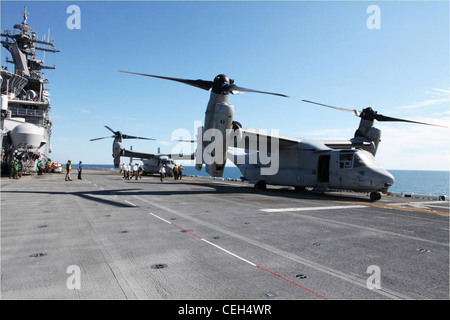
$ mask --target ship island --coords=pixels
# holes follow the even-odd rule
[[[27,7],[25,6],[22,23],[13,26],[14,31],[2,30],[1,37],[2,46],[10,53],[11,57],[6,57],[6,65],[1,67],[1,169],[2,175],[12,175],[12,171],[16,170],[22,174],[29,174],[38,172],[42,170],[49,169],[51,148],[52,121],[50,115],[51,108],[49,91],[46,87],[50,81],[44,76],[43,70],[53,70],[55,66],[44,66],[45,52],[56,53],[60,51],[55,49],[53,38],[43,36],[40,41],[38,36],[28,24],[28,16]],[[44,59],[39,59],[35,56],[37,51],[44,51]]]

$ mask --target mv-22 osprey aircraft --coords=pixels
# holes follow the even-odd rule
[[[140,159],[143,163],[144,174],[158,173],[161,166],[165,164],[167,173],[171,174],[175,165],[174,159],[178,159],[189,160],[194,158],[190,155],[160,154],[159,149],[157,154],[138,152],[122,148],[122,143],[123,139],[135,139],[154,140],[156,139],[127,135],[119,131],[115,131],[106,125],[105,127],[115,135],[112,136],[90,139],[90,141],[96,141],[110,138],[114,138],[113,142],[112,153],[115,168],[119,168],[121,157],[129,157],[131,163],[133,159]]]
[[[119,71],[134,74],[179,82],[206,90],[212,89],[206,111],[204,126],[197,136],[196,167],[199,171],[204,163],[206,167],[206,172],[215,177],[222,177],[228,156],[240,170],[244,178],[255,185],[256,189],[265,190],[268,184],[274,185],[293,186],[297,190],[303,190],[310,187],[324,190],[329,189],[347,190],[370,193],[370,200],[381,200],[381,193],[385,193],[394,183],[393,175],[376,163],[374,159],[380,141],[381,131],[373,126],[374,120],[383,121],[396,121],[432,125],[431,124],[384,116],[369,108],[359,111],[325,105],[306,100],[303,101],[349,112],[362,118],[353,138],[345,141],[323,141],[291,138],[256,130],[243,128],[239,123],[234,121],[234,107],[229,104],[229,94],[236,94],[248,92],[260,93],[288,97],[282,94],[242,88],[235,85],[233,80],[222,74],[215,77],[213,81],[183,79],[124,71]],[[241,148],[247,151],[245,155],[235,156],[227,152],[229,147]],[[212,129],[217,131],[222,139],[217,141],[207,132]],[[214,159],[214,162],[204,160],[209,157]],[[276,170],[270,170],[275,161]],[[266,158],[270,158],[272,163],[267,163]]]

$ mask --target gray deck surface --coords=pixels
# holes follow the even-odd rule
[[[19,180],[1,179],[1,299],[191,299],[195,300],[224,299],[288,300],[293,299],[449,299],[449,201],[434,201],[383,196],[381,201],[371,203],[366,195],[297,193],[293,189],[272,187],[263,193],[255,191],[246,183],[187,177],[178,182],[168,178],[162,184],[155,175],[125,182],[114,170],[85,170],[84,180],[64,181],[64,173],[24,177]],[[368,290],[367,279],[373,275],[374,265],[380,272],[380,289]],[[81,289],[69,289],[67,284],[76,274],[70,266],[78,267]]]

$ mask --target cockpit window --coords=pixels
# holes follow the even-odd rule
[[[366,164],[362,158],[357,154],[355,154],[354,157],[353,167],[355,168],[363,166],[366,166]]]
[[[361,151],[357,153],[356,152],[355,157],[357,156],[362,161],[364,165],[368,166],[372,166],[376,165],[375,160],[375,159],[372,154],[371,154],[367,152],[363,152]]]
[[[356,151],[358,152],[348,153],[340,153],[339,158],[340,168],[344,169],[351,168],[356,168],[364,166],[373,166],[375,163],[374,157],[369,153],[361,151]]]
[[[340,153],[340,168],[352,168],[353,158],[353,153]]]
[[[353,166],[354,168],[362,166],[374,166],[375,164],[375,160],[373,156],[369,153],[360,151],[360,152],[355,153]]]

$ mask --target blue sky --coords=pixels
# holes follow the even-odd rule
[[[28,24],[41,36],[50,32],[60,53],[46,55],[46,64],[56,64],[56,70],[45,72],[50,81],[53,126],[52,145],[52,159],[64,162],[69,159],[86,163],[111,164],[111,140],[92,142],[88,139],[110,135],[104,125],[128,134],[154,138],[159,141],[125,140],[124,146],[146,152],[170,152],[177,143],[170,142],[172,131],[182,128],[194,133],[194,121],[203,121],[209,92],[177,83],[120,73],[124,70],[183,78],[212,80],[217,74],[225,73],[242,87],[283,93],[291,97],[286,98],[248,93],[229,97],[235,108],[235,119],[250,129],[278,129],[281,135],[313,139],[351,139],[359,123],[359,118],[334,110],[304,103],[303,99],[359,110],[370,105],[383,115],[448,125],[450,116],[449,103],[449,1],[421,2],[347,1],[339,2],[273,1],[229,1],[219,2],[89,1],[75,2],[1,1],[1,29],[10,29],[22,20],[22,12],[26,3],[29,13]],[[382,139],[377,156],[378,162],[388,169],[449,170],[450,144],[449,129],[398,123],[379,123],[375,125],[382,130]],[[77,4],[81,11],[81,30],[67,29],[67,6]],[[368,6],[376,4],[380,8],[381,28],[371,30],[366,27]],[[2,47],[2,66],[8,53]]]

